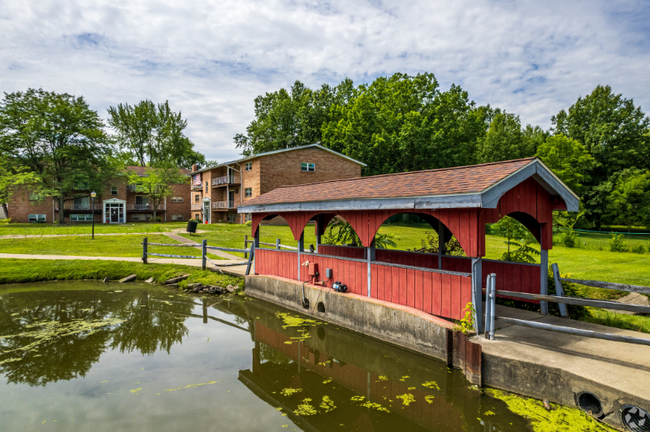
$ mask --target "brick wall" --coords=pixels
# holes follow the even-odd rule
[[[53,223],[53,203],[51,198],[47,198],[42,201],[30,201],[28,198],[28,190],[23,188],[13,194],[8,205],[8,217],[12,219],[13,222],[22,223],[27,223],[28,221],[29,214],[46,214],[46,223]],[[58,221],[58,212],[56,215]]]
[[[357,177],[361,177],[361,166],[355,163],[327,151],[315,148],[310,148],[271,155],[260,158],[260,194],[268,192],[280,186],[311,183]],[[315,172],[301,172],[301,162],[315,163]]]

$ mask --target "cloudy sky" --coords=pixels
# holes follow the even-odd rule
[[[433,72],[445,90],[453,83],[461,85],[477,103],[497,106],[521,115],[522,122],[549,128],[551,116],[600,84],[608,84],[650,112],[650,1],[464,1],[402,0],[390,2],[373,0],[333,1],[231,0],[227,1],[67,0],[0,0],[0,91],[11,92],[33,87],[83,96],[105,118],[107,107],[123,102],[134,103],[146,98],[158,102],[166,100],[189,121],[187,134],[209,159],[226,160],[239,155],[232,142],[234,134],[244,132],[253,115],[253,100],[257,95],[291,85],[297,79],[314,88],[325,82],[334,85],[347,76],[360,83],[397,72]]]

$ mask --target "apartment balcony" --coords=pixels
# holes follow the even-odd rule
[[[228,185],[240,184],[241,181],[239,176],[221,176],[223,177],[219,177],[212,179],[212,186],[215,187],[223,186]]]
[[[234,201],[218,201],[216,202],[212,202],[211,205],[212,210],[225,210],[232,209],[236,208],[236,202]]]
[[[202,190],[203,186],[201,185],[192,185],[191,188],[191,190]]]
[[[191,210],[202,210],[203,208],[203,204],[201,203],[192,203],[191,206]]]
[[[126,204],[126,210],[129,211],[138,211],[153,212],[155,207],[151,204]],[[164,211],[166,210],[166,206],[165,204],[161,204],[157,207],[156,211]]]
[[[64,210],[69,211],[90,211],[93,209],[93,205],[89,203],[76,203],[68,202],[63,205]],[[97,202],[94,206],[94,210],[102,210],[102,204]]]

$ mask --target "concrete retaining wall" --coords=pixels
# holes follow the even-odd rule
[[[452,323],[416,310],[389,303],[352,294],[340,294],[328,288],[305,286],[305,296],[309,301],[309,309],[303,308],[301,298],[302,284],[296,281],[277,277],[255,276],[247,276],[246,281],[246,294],[327,321],[425,355],[447,361],[449,355],[447,329],[451,329]],[[324,308],[326,312],[318,312],[319,302]]]

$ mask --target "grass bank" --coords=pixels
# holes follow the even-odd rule
[[[187,283],[200,282],[206,285],[217,285],[222,286],[233,285],[244,286],[243,278],[230,276],[181,265],[163,264],[145,264],[127,262],[109,261],[65,260],[56,261],[46,260],[0,259],[0,284],[22,283],[48,281],[92,279],[101,280],[107,277],[112,280],[117,280],[132,274],[137,274],[137,279],[142,281],[152,277],[158,282],[162,282],[170,278],[183,274],[191,274]]]

